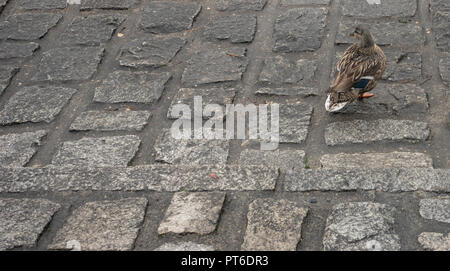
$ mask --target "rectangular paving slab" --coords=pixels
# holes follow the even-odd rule
[[[41,139],[48,133],[43,130],[33,132],[27,132],[19,134],[9,134],[0,136],[0,165],[7,167],[18,167],[25,166],[36,152],[38,147],[41,143]]]
[[[446,235],[441,233],[431,232],[424,232],[420,234],[418,238],[418,242],[422,245],[422,247],[428,250],[437,251],[450,251],[450,232]]]
[[[39,44],[34,42],[23,43],[11,42],[0,42],[0,59],[20,58],[33,56],[34,51],[35,51],[39,48]]]
[[[110,9],[117,10],[128,9],[134,5],[140,2],[140,0],[81,0],[81,4],[80,8],[81,10],[100,9]]]
[[[280,56],[274,56],[276,57],[266,58],[264,61],[263,66],[258,78],[259,83],[263,83],[275,85],[290,84],[310,85],[314,82],[312,81],[317,70],[317,65],[316,61],[304,59],[300,59],[296,61],[293,61],[286,57]]]
[[[216,0],[215,2],[216,8],[217,10],[222,11],[229,11],[244,10],[261,11],[265,6],[268,0]]]
[[[223,15],[211,18],[209,23],[205,27],[203,34],[204,38],[208,40],[227,40],[233,43],[240,43],[251,42],[255,36],[256,30],[256,26],[257,20],[256,15],[249,15]]]
[[[244,165],[262,165],[275,166],[285,171],[295,169],[300,169],[305,168],[305,152],[302,150],[282,150],[268,151],[252,150],[246,149],[241,152],[240,157],[239,164]]]
[[[8,17],[5,22],[0,22],[0,40],[8,39],[15,40],[36,40],[43,37],[47,32],[59,22],[63,15],[47,13],[24,13],[22,14],[15,14]]]
[[[134,111],[126,110],[124,111],[89,111],[81,113],[74,121],[70,126],[70,130],[77,131],[91,131],[89,130],[98,131],[141,131],[148,122],[149,118],[151,117],[151,113],[148,111]]]
[[[441,50],[446,52],[450,52],[450,38],[448,34],[448,29],[450,26],[450,11],[438,11],[433,13],[432,18],[432,29],[435,35],[436,47]]]
[[[313,108],[306,104],[280,104],[279,121],[279,135],[280,143],[302,143],[305,141],[308,134]]]
[[[399,0],[393,1],[385,0],[377,1],[381,3],[379,4],[373,3],[376,1],[354,0],[344,0],[342,4],[342,11],[343,15],[347,16],[367,18],[399,17],[411,17],[415,15],[417,10],[417,0]]]
[[[59,9],[63,9],[67,7],[67,0],[37,0],[39,1],[33,0],[20,0],[19,4],[20,8],[27,10],[42,10]]]
[[[420,214],[423,218],[428,219],[436,220],[437,221],[446,223],[450,223],[450,198],[432,198],[424,199],[420,200],[419,209]]]

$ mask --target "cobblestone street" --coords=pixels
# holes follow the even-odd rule
[[[81,4],[68,4],[67,0],[0,0],[0,250],[232,250],[450,250],[450,0],[383,0],[379,1],[351,0],[81,0]],[[174,139],[169,131],[175,119],[171,111],[179,102],[192,106],[194,96],[203,96],[203,104],[280,104],[280,145],[276,151],[261,151],[259,140]],[[324,106],[335,63],[352,41],[347,35],[359,24],[366,24],[387,57],[387,70],[373,92],[374,98],[354,102],[340,113],[328,113]]]

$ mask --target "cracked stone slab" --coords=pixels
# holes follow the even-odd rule
[[[176,38],[154,38],[152,39],[137,39],[130,42],[121,49],[118,58],[118,60],[121,66],[131,67],[135,68],[142,67],[153,67],[155,68],[165,66],[170,62],[186,43],[186,39]]]
[[[19,70],[19,68],[15,65],[0,65],[0,95],[2,94],[4,90],[8,87],[12,78]]]
[[[285,171],[295,169],[300,169],[305,168],[305,152],[302,150],[282,150],[268,151],[252,150],[246,149],[241,152],[240,157],[239,164],[244,165],[269,165],[278,167]]]
[[[4,22],[0,22],[0,40],[10,39],[13,40],[36,40],[41,38],[53,27],[59,22],[63,15],[56,14],[38,13],[24,13],[22,14],[17,14],[9,16]]]
[[[233,47],[226,50],[207,48],[200,49],[194,52],[188,61],[185,69],[182,75],[182,83],[187,86],[194,86],[202,84],[235,81],[241,80],[243,74],[246,70],[248,63],[248,59],[246,56],[246,48]]]
[[[395,208],[384,204],[369,202],[351,202],[339,204],[333,207],[332,211],[327,220],[323,241],[324,251],[331,251],[397,251],[401,248],[399,236],[394,233],[395,213]]]
[[[425,38],[422,34],[422,27],[411,19],[411,22],[402,22],[398,21],[388,22],[381,22],[371,23],[369,27],[372,35],[374,36],[377,44],[380,45],[409,46],[420,46],[424,44]],[[353,44],[355,40],[347,35],[352,32],[356,26],[361,24],[361,21],[345,20],[340,22],[335,44]]]
[[[202,235],[208,234],[215,231],[226,194],[222,192],[196,192],[192,193],[186,192],[175,193],[167,210],[163,219],[158,228],[158,234],[160,235],[170,233],[180,234],[195,233]]]
[[[279,111],[279,135],[280,143],[297,143],[299,144],[305,141],[308,134],[313,109],[310,105],[302,104],[280,104]]]
[[[37,67],[33,68],[33,76],[31,80],[36,81],[48,81],[52,82],[57,81],[86,80],[91,78],[96,71],[102,59],[105,50],[101,47],[67,47],[61,48],[51,49],[43,54]]]
[[[422,199],[420,202],[420,207],[419,211],[421,216],[427,219],[430,219],[446,223],[450,223],[450,198],[429,198],[427,199]]]
[[[212,18],[205,28],[203,35],[207,40],[227,40],[233,43],[242,43],[249,42],[253,41],[256,31],[257,20],[256,15],[236,15],[222,15]]]
[[[439,67],[441,78],[444,81],[448,84],[450,84],[450,56],[446,56],[446,57],[441,58],[439,63]]]
[[[263,10],[267,2],[267,0],[216,0],[216,9],[220,11],[229,11],[244,10],[259,11]]]
[[[448,30],[450,26],[450,11],[437,11],[432,14],[432,31],[433,31],[435,35],[436,47],[442,51],[449,52],[450,52],[450,38],[448,34]]]
[[[369,121],[361,120],[338,122],[328,124],[325,130],[325,141],[328,146],[333,146],[345,144],[351,144],[375,142],[381,141],[398,142],[409,142],[413,143],[427,140],[430,134],[430,130],[427,123],[405,120],[380,119]]]
[[[58,166],[70,165],[83,166],[95,166],[99,167],[116,166],[127,166],[136,153],[140,144],[140,140],[138,136],[132,135],[126,136],[119,136],[96,138],[84,138],[74,141],[68,141],[64,142],[52,160],[52,164]]]
[[[280,3],[281,6],[287,6],[304,5],[329,5],[329,4],[331,0],[281,0]]]
[[[422,232],[418,237],[418,241],[422,246],[424,248],[428,250],[437,251],[450,251],[450,232],[446,235],[441,233],[431,232]]]
[[[20,4],[19,5],[22,9],[29,10],[40,10],[59,9],[63,9],[67,7],[67,0],[37,0],[39,1],[33,0],[21,0]]]
[[[387,59],[387,66],[386,70],[381,78],[390,81],[411,81],[419,79],[422,77],[422,58],[420,53],[395,51],[385,50],[385,54]]]
[[[320,162],[323,168],[353,168],[357,169],[362,167],[367,168],[409,168],[407,167],[416,168],[432,168],[432,158],[428,155],[423,153],[401,152],[392,152],[390,153],[360,153],[350,154],[346,153],[332,154],[326,154],[321,157]]]
[[[291,192],[298,191],[345,191],[368,190],[379,190],[385,192],[408,192],[417,191],[442,192],[446,193],[450,191],[450,184],[448,180],[450,176],[450,170],[446,169],[416,168],[411,168],[407,168],[345,169],[297,170],[289,171],[286,175],[284,185],[284,189]]]
[[[32,56],[35,51],[39,48],[39,44],[32,42],[24,43],[2,42],[0,44],[0,59],[20,58]]]
[[[273,41],[274,39],[273,50],[275,52],[291,52],[314,51],[320,48],[325,35],[324,31],[326,24],[326,20],[328,12],[327,8],[299,8],[286,11],[276,19],[274,26]]]
[[[255,92],[255,94],[260,95],[266,95],[287,96],[299,96],[305,98],[305,97],[314,96],[318,96],[320,93],[319,89],[314,87],[303,87],[299,86],[297,87],[282,87],[274,88],[264,87],[258,88]]]
[[[39,191],[148,191],[170,192],[187,191],[251,191],[274,190],[279,175],[278,168],[267,166],[211,165],[149,165],[136,167],[115,167],[51,166],[42,168],[10,167],[0,167],[0,192],[9,192],[13,193]],[[96,162],[94,166],[99,166]]]
[[[148,111],[88,111],[80,114],[74,121],[70,126],[70,130],[77,131],[141,131],[148,122],[152,114]]]
[[[62,44],[69,45],[97,45],[108,42],[117,28],[125,21],[125,17],[118,15],[106,15],[93,15],[76,17],[67,28],[59,37],[58,39]]]
[[[214,110],[213,114],[208,116],[204,114],[203,109],[200,116],[204,119],[222,119],[226,113],[226,104],[232,104],[234,98],[236,94],[236,89],[232,88],[208,88],[204,89],[194,88],[181,88],[173,99],[168,111],[167,118],[172,119],[180,119],[184,117],[182,116],[176,115],[173,109],[178,104],[183,104],[188,105],[191,111],[191,119],[199,115],[194,110],[194,97],[201,96],[203,105],[218,104],[221,108],[222,115],[218,110]]]
[[[117,72],[110,73],[106,79],[95,90],[94,101],[102,103],[120,103],[124,102],[141,103],[151,103],[159,100],[165,88],[165,86],[171,77],[171,74],[167,72],[161,73],[136,72],[120,71],[115,71]]]
[[[263,199],[257,199],[250,204],[247,216],[248,221],[243,243],[240,249],[246,251],[256,250],[275,251],[295,251],[298,244],[301,238],[301,234],[302,224],[308,212],[308,208],[301,207],[297,203],[285,200]]]
[[[134,5],[140,1],[137,0],[81,0],[81,3],[80,10],[102,9],[110,9],[117,10],[128,9],[132,7]]]
[[[296,61],[292,61],[285,57],[281,56],[275,56],[264,60],[263,67],[259,76],[258,80],[260,83],[273,84],[277,85],[282,84],[300,84],[304,85],[313,83],[312,81],[317,70],[317,65],[316,61],[304,59],[300,59]]]
[[[49,123],[54,120],[71,98],[77,91],[75,89],[60,87],[45,87],[33,86],[31,87],[26,87],[16,92],[7,103],[2,111],[0,111],[0,124],[7,124],[33,122],[34,123],[41,122],[45,122]]]
[[[344,0],[342,4],[342,11],[344,16],[368,18],[396,17],[411,17],[415,15],[417,10],[417,1],[413,0],[399,0],[393,1],[385,0],[381,0],[379,4],[370,4],[369,1],[353,0]]]
[[[180,242],[178,243],[166,243],[155,249],[154,251],[215,251],[215,249],[211,246],[206,245],[202,244],[198,244],[193,242]]]
[[[41,145],[41,141],[44,136],[46,136],[47,132],[43,130],[40,130],[35,132],[27,132],[19,134],[9,134],[0,136],[0,165],[7,167],[18,167],[25,166],[36,152],[39,145]]]
[[[24,247],[29,248],[35,246],[38,239],[44,229],[51,220],[54,214],[60,209],[60,205],[51,201],[44,199],[5,199],[0,199],[0,250],[5,250],[17,247]]]
[[[128,198],[111,201],[105,201],[89,202],[74,210],[61,229],[57,232],[55,237],[48,248],[53,249],[65,250],[73,239],[80,244],[81,250],[132,250],[139,231],[144,219],[147,203],[147,199],[143,198]]]
[[[199,14],[202,7],[199,3],[183,2],[166,2],[152,1],[144,9],[139,23],[139,27],[142,31],[150,33],[173,33],[191,29],[195,18]]]
[[[200,139],[176,139],[172,137],[170,129],[165,129],[157,139],[154,146],[156,153],[156,161],[158,161],[170,164],[196,164],[200,165],[205,164],[205,165],[212,164],[226,164],[230,147],[228,140],[224,140],[216,139],[218,140]]]

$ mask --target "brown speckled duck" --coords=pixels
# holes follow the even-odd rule
[[[327,98],[325,107],[328,112],[336,112],[343,109],[347,105],[357,99],[369,98],[375,95],[367,92],[376,87],[376,81],[380,79],[386,68],[386,58],[380,47],[375,44],[374,39],[367,28],[360,25],[355,28],[354,32],[349,35],[357,41],[347,49],[337,63],[336,68],[336,73],[335,77],[327,91]]]

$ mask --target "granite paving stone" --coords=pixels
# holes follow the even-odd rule
[[[301,238],[302,223],[308,212],[308,208],[303,207],[294,202],[285,200],[263,199],[257,199],[250,204],[247,216],[248,221],[243,243],[240,249],[246,251],[255,250],[276,251],[274,250],[290,251],[294,251]]]
[[[279,167],[281,169],[285,171],[295,169],[300,169],[305,168],[305,152],[302,150],[282,150],[268,151],[252,150],[246,149],[241,152],[240,157],[239,164],[244,165],[259,165],[259,164]]]
[[[439,67],[441,78],[442,80],[448,84],[450,84],[450,56],[445,56],[441,58],[439,63]]]
[[[441,10],[450,10],[450,2],[449,2],[446,0],[431,0],[430,5],[430,10],[433,12]]]
[[[423,248],[434,251],[450,251],[450,232],[446,235],[441,233],[431,232],[424,232],[420,234],[418,238],[418,242],[422,245]]]
[[[48,133],[44,130],[40,130],[35,132],[27,132],[19,134],[9,134],[0,136],[0,164],[5,167],[18,167],[25,166],[36,152],[38,147],[41,143],[42,138]]]
[[[55,213],[60,209],[60,205],[51,201],[44,199],[31,199],[27,198],[21,199],[4,198],[0,200],[0,250],[5,250],[20,247],[30,248],[36,246],[36,242]]]
[[[275,52],[291,52],[314,51],[320,48],[325,34],[326,18],[329,11],[325,8],[299,8],[295,9],[291,9],[282,13],[276,20],[274,26],[273,41],[274,39],[273,50]]]
[[[195,18],[200,13],[201,5],[197,3],[189,2],[166,2],[152,1],[144,8],[139,24],[139,28],[145,32],[152,33],[172,33],[191,29]]]
[[[437,11],[433,13],[432,18],[432,30],[434,34],[435,37],[436,47],[442,51],[449,52],[450,52],[450,38],[448,34],[448,30],[450,26],[450,11]]]
[[[120,51],[118,58],[118,60],[121,66],[131,67],[135,68],[142,67],[153,67],[155,68],[165,66],[170,62],[186,43],[186,39],[176,38],[153,38],[151,39],[136,39],[126,44]]]
[[[420,79],[422,74],[422,58],[420,54],[421,53],[411,52],[394,51],[388,50],[384,50],[387,60],[387,66],[382,78],[389,81],[411,81]]]
[[[392,152],[390,153],[357,153],[351,154],[347,153],[331,154],[325,154],[320,158],[320,162],[323,168],[353,168],[357,169],[362,167],[367,168],[409,168],[407,167],[416,168],[432,168],[432,158],[428,155],[423,153],[403,152]]]
[[[330,5],[328,4],[332,1],[330,0],[281,0],[280,3],[281,6],[287,6],[304,5]]]
[[[63,15],[47,13],[24,13],[22,14],[15,14],[8,17],[5,22],[0,22],[0,40],[10,39],[11,40],[36,40],[41,38],[53,27],[59,22]]]
[[[267,0],[216,0],[216,9],[220,11],[229,11],[244,10],[259,11],[263,10],[267,2]]]
[[[139,231],[144,219],[147,203],[147,199],[143,198],[127,198],[113,201],[103,201],[89,202],[74,210],[61,229],[56,234],[48,249],[66,250],[69,242],[73,240],[77,241],[80,245],[81,250],[132,250]]]
[[[371,202],[352,202],[339,204],[333,207],[332,211],[327,220],[323,241],[324,251],[331,251],[365,250],[369,251],[396,251],[400,250],[400,239],[398,235],[394,233],[395,214],[396,210],[388,205]]]
[[[368,18],[396,17],[411,17],[415,15],[417,10],[417,1],[413,0],[398,0],[394,1],[384,0],[378,1],[381,3],[379,4],[368,3],[374,1],[347,0],[344,0],[342,4],[342,12],[344,16]]]
[[[182,83],[187,86],[194,86],[202,84],[235,81],[241,80],[243,74],[246,70],[248,64],[248,60],[246,56],[246,49],[244,48],[233,47],[226,50],[211,48],[204,48],[193,52],[191,57],[187,62],[187,64],[182,76]]]
[[[67,7],[67,0],[37,0],[39,1],[33,0],[21,0],[19,5],[22,9],[29,10],[40,10],[59,9],[63,9]]]
[[[305,141],[308,134],[313,109],[310,105],[304,104],[280,104],[279,111],[279,135],[280,143],[297,143],[299,144]]]
[[[332,146],[347,144],[365,143],[382,141],[395,142],[409,142],[413,143],[427,140],[430,134],[430,129],[427,123],[405,120],[380,119],[370,121],[360,120],[337,122],[327,125],[325,132],[325,141],[327,145]]]
[[[171,74],[167,72],[157,73],[117,71],[116,72],[110,73],[106,79],[95,89],[95,95],[93,100],[96,102],[105,103],[121,103],[125,102],[138,103],[151,103],[159,100],[165,88],[165,86],[171,77]]]
[[[75,89],[60,87],[49,87],[34,86],[21,89],[14,94],[7,103],[2,111],[0,111],[0,124],[7,124],[33,122],[34,123],[41,122],[45,122],[49,123],[54,120],[71,98],[77,91]]]
[[[148,122],[152,114],[148,111],[126,111],[87,111],[80,114],[74,121],[70,126],[70,130],[77,131],[91,131],[89,130],[98,131],[141,131]]]
[[[446,223],[450,223],[450,198],[429,198],[420,200],[420,215],[425,218],[434,220]]]
[[[39,44],[38,44],[34,42],[23,43],[7,42],[0,42],[0,59],[20,58],[32,56],[35,51],[39,48]]]
[[[281,56],[275,56],[264,60],[263,66],[260,74],[258,80],[261,83],[280,85],[281,84],[298,84],[305,85],[312,84],[312,81],[317,70],[317,64],[315,60],[300,59],[296,61],[289,60],[289,58]]]
[[[170,204],[166,211],[163,219],[158,228],[158,234],[160,235],[170,233],[180,234],[193,233],[203,235],[211,233],[216,229],[219,218],[226,194],[222,192],[196,192],[192,193],[188,192],[179,192],[174,194]]]
[[[127,9],[131,8],[135,4],[140,2],[140,0],[81,0],[81,3],[80,10],[101,9],[109,9],[118,10]]]
[[[19,70],[19,68],[15,65],[0,65],[0,95],[2,94],[4,90],[8,87],[12,78]]]
[[[274,87],[276,88],[268,87],[262,87],[258,88],[255,92],[255,94],[260,95],[267,95],[288,96],[299,96],[305,98],[305,97],[314,96],[318,96],[320,95],[320,91],[318,88],[314,87],[309,87],[295,86],[293,87]]]
[[[166,243],[155,249],[154,251],[214,251],[215,249],[211,246],[206,245],[202,244],[198,244],[193,242],[188,242],[170,243]]]
[[[57,81],[86,80],[92,77],[97,70],[98,66],[102,59],[105,50],[101,47],[66,47],[62,48],[57,48],[44,52],[37,67],[33,67],[33,74],[32,81],[48,81],[52,82]]]
[[[108,42],[111,38],[114,32],[125,20],[125,16],[115,15],[105,15],[93,15],[76,17],[58,39],[62,44],[69,45],[98,45],[102,43]]]
[[[170,164],[196,164],[200,165],[217,164],[224,164],[227,162],[230,144],[227,140],[216,139],[212,140],[206,139],[175,139],[172,135],[170,129],[165,129],[156,140],[154,147],[156,154],[156,161],[158,161]]]
[[[55,155],[52,161],[52,164],[58,166],[70,165],[83,166],[96,166],[100,167],[115,166],[127,166],[137,151],[140,144],[139,136],[131,135],[125,136],[116,136],[97,138],[84,138],[74,141],[68,141],[64,142]]]
[[[256,15],[249,15],[222,15],[212,18],[210,22],[206,25],[204,30],[203,35],[207,40],[227,40],[233,43],[242,43],[249,42],[253,41],[256,31],[257,20]]]

